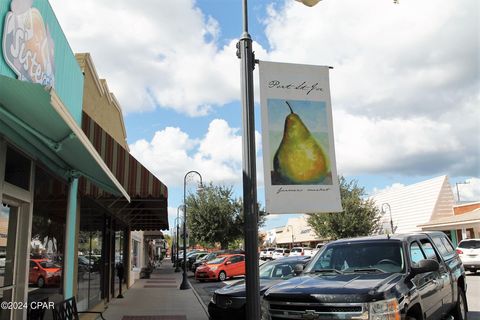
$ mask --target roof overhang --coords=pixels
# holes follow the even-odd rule
[[[476,210],[466,213],[438,219],[432,220],[427,223],[418,225],[422,230],[446,230],[476,227],[480,226],[480,209],[476,209]]]
[[[50,169],[64,178],[75,176],[83,176],[96,185],[115,195],[124,197],[126,201],[130,201],[130,197],[124,188],[107,166],[80,127],[73,118],[52,87],[48,88],[41,85],[22,81],[0,75],[0,133],[25,150],[28,154],[44,163]]]
[[[87,181],[81,180],[79,190],[84,196],[92,198],[95,202],[110,212],[122,221],[132,230],[149,230],[156,231],[169,229],[168,216],[168,189],[165,185],[137,160],[98,124],[84,112],[82,119],[82,128],[107,165],[127,191],[131,197],[130,203],[121,198],[115,197]]]

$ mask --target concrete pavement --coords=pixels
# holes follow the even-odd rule
[[[123,299],[113,299],[109,304],[107,309],[103,314],[105,319],[112,320],[209,320],[207,311],[202,304],[193,289],[183,290],[178,290],[182,280],[182,272],[175,273],[171,261],[164,261],[160,268],[159,268],[152,273],[150,279],[141,279],[136,281],[135,284],[126,291]]]

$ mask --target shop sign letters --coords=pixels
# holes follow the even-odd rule
[[[33,0],[12,0],[10,7],[11,11],[8,12],[5,18],[3,34],[3,55],[6,62],[18,77],[21,81],[29,81],[35,83],[39,83],[45,86],[53,87],[55,79],[54,76],[54,42],[41,14],[39,10],[32,7]]]

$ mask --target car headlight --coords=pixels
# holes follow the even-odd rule
[[[212,267],[210,267],[211,272],[212,271],[215,271],[219,268],[216,266]]]
[[[217,304],[217,296],[215,292],[212,296],[211,301],[213,304]]]
[[[269,302],[262,298],[261,301],[261,320],[270,320],[271,318],[269,312]]]
[[[400,312],[398,302],[396,298],[384,300],[369,303],[369,308],[370,320],[400,320]]]

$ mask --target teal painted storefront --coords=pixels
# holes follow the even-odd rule
[[[80,126],[81,122],[83,93],[83,75],[68,42],[50,5],[47,0],[35,0],[31,6],[39,10],[48,29],[54,41],[55,84],[55,90],[70,113]],[[5,17],[10,10],[10,0],[0,0],[0,16],[1,36],[0,49],[1,53],[0,62],[0,74],[6,76],[17,79],[16,75],[5,61],[3,53],[4,51],[3,45]]]
[[[2,170],[8,168],[2,161],[10,149],[16,149],[32,163],[32,168],[39,166],[47,169],[54,179],[64,185],[65,197],[69,200],[57,211],[62,211],[61,232],[53,231],[56,235],[52,244],[61,259],[51,261],[61,261],[61,283],[54,299],[58,300],[76,295],[77,277],[77,252],[79,213],[80,208],[78,186],[79,177],[83,176],[92,183],[113,194],[130,200],[128,195],[83,132],[81,128],[84,80],[84,76],[50,5],[47,0],[34,0],[31,9],[28,5],[30,0],[0,0],[0,152],[0,202],[10,196],[1,186],[4,184]],[[26,261],[18,265],[12,274],[16,274],[15,292],[16,301],[27,301],[33,291],[41,289],[39,285],[32,287],[31,280],[21,276],[31,272],[32,255],[34,248],[34,241],[43,241],[43,236],[33,240],[33,231],[36,215],[35,203],[31,199],[29,216],[32,225],[25,224],[18,227],[23,230],[20,234],[32,234],[32,239],[29,252],[25,253]],[[38,53],[44,62],[45,51],[51,54],[53,47],[53,58],[48,54],[49,70],[53,70],[52,82],[32,83],[27,78],[37,76],[32,67],[36,62],[34,54],[26,55],[31,52]],[[24,49],[29,45],[28,40],[22,43],[22,37],[28,38],[27,32],[43,24],[45,28],[41,38],[47,45],[47,50]],[[25,310],[20,310],[12,312],[12,319],[23,319]],[[33,200],[39,191],[34,183],[28,190]],[[30,67],[24,67],[26,76],[22,74],[21,65],[30,57]],[[34,169],[30,174],[32,182],[38,177]],[[43,243],[36,248],[48,251],[47,245]],[[54,220],[53,209],[51,220],[47,208],[46,213],[48,221]],[[15,2],[16,11],[12,14],[12,2]],[[42,72],[47,75],[46,68],[37,67]],[[49,196],[55,196],[55,192],[48,191]]]

